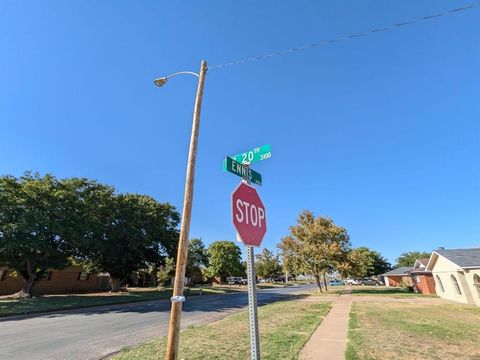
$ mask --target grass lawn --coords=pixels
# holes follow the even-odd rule
[[[288,282],[279,282],[275,283],[271,282],[258,282],[257,284],[257,288],[262,289],[266,289],[284,287],[300,285],[307,284],[311,284],[312,282],[311,281],[297,280],[291,280]]]
[[[427,298],[438,297],[433,295],[424,295],[420,293],[415,293],[411,292],[406,288],[395,287],[375,286],[343,286],[328,286],[328,291],[325,291],[322,286],[323,292],[318,294],[317,289],[306,292],[306,295],[315,296],[338,296],[342,294],[350,293],[354,296],[381,296],[395,298]]]
[[[406,288],[398,287],[374,286],[363,286],[352,286],[351,294],[355,296],[368,296],[372,295],[379,296],[384,296],[397,298],[414,297],[437,297],[432,295],[426,295],[419,293],[415,293],[410,291]]]
[[[171,298],[172,290],[159,291],[154,288],[137,288],[124,292],[115,294],[111,293],[98,293],[67,295],[50,295],[28,299],[18,300],[0,300],[0,317],[36,312],[40,312],[54,310],[62,310],[72,308],[95,306],[144,301]],[[221,287],[202,287],[202,294],[206,295],[217,294],[223,294],[237,291],[238,290]],[[184,293],[187,296],[199,295],[199,288],[192,288]]]
[[[275,303],[259,307],[260,345],[262,360],[297,359],[300,351],[304,345],[330,308],[330,303],[316,303],[297,301],[296,300]],[[197,360],[204,359],[223,359],[238,360],[250,358],[250,350],[248,330],[248,311],[244,311],[240,313],[231,315],[219,321],[206,325],[190,327],[181,333],[179,359]],[[114,360],[150,360],[164,358],[166,338],[161,338],[136,347],[125,349],[112,359]]]
[[[329,286],[327,283],[327,290],[326,292],[323,283],[322,286],[322,293],[318,292],[318,290],[316,286],[311,290],[305,293],[312,296],[338,296],[345,292],[345,290],[351,289],[349,288],[351,287],[341,285]]]
[[[260,289],[265,289],[278,288],[291,286],[298,285],[292,282],[286,283],[268,283],[264,282],[266,283],[257,283],[257,288]]]
[[[467,360],[480,359],[480,349],[479,345],[480,333],[480,308],[466,305],[459,305],[449,304],[441,305],[406,303],[375,303],[357,302],[352,305],[349,324],[348,344],[346,354],[346,360],[359,360],[392,359],[405,360],[418,359]]]

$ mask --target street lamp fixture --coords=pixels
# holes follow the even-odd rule
[[[186,71],[181,71],[183,72],[178,72],[165,77],[161,77],[154,80],[155,85],[161,87],[166,84],[167,80],[178,75],[186,74],[191,75],[193,75],[199,78],[200,78],[200,75],[194,72]]]
[[[162,77],[154,80],[155,85],[159,86],[160,87],[162,86],[167,82],[168,78],[166,77]]]

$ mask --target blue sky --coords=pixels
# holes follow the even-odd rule
[[[393,262],[400,253],[412,250],[428,251],[441,245],[448,248],[480,246],[480,42],[480,7],[457,14],[287,56],[210,71],[207,76],[201,125],[191,237],[202,237],[205,242],[236,238],[230,215],[230,194],[239,181],[234,175],[222,172],[222,158],[262,144],[272,144],[272,158],[252,166],[263,175],[264,186],[258,190],[267,208],[269,230],[263,244],[273,250],[303,208],[333,218],[335,222],[347,228],[354,246],[367,246],[379,251]],[[197,71],[202,58],[212,65],[329,39],[447,10],[468,4],[464,1],[335,1],[192,1],[172,2],[148,1],[4,1],[0,1],[0,173],[18,175],[27,170],[52,173],[60,177],[86,176],[115,186],[119,191],[146,193],[181,208],[193,102],[197,80],[187,77],[176,77],[162,89],[151,84],[155,77],[183,70]]]

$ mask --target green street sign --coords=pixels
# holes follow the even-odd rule
[[[226,170],[234,174],[243,178],[249,179],[251,183],[261,186],[262,184],[262,179],[261,175],[248,167],[233,159],[229,157],[225,158],[226,166]]]
[[[232,158],[236,161],[242,164],[246,164],[260,161],[268,159],[271,157],[271,150],[270,145],[267,144],[236,155],[230,156]],[[223,170],[225,171],[227,170],[226,166],[226,162],[224,159],[223,164]]]

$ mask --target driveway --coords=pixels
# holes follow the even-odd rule
[[[125,347],[134,345],[156,337],[166,335],[168,330],[170,302],[165,300],[91,308],[53,313],[36,317],[20,318],[0,321],[0,359],[19,360],[47,359],[52,360],[66,359],[71,360],[100,359]],[[247,306],[247,292],[223,295],[196,296],[188,298],[184,304],[182,318],[182,329],[191,325],[213,322]],[[262,304],[294,298],[295,293],[312,290],[315,285],[300,285],[282,288],[258,290],[258,303]]]

